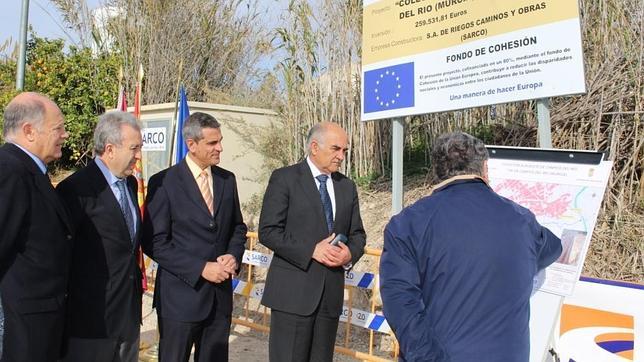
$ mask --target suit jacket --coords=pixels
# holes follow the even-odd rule
[[[215,261],[220,255],[229,254],[234,256],[240,266],[245,248],[247,228],[243,221],[234,174],[217,166],[212,167],[214,206],[214,216],[210,213],[185,160],[176,165],[154,175],[149,182],[144,221],[144,246],[146,254],[150,255],[159,265],[156,282],[154,302],[161,317],[183,322],[197,322],[205,320],[215,307],[217,313],[230,315],[232,311],[232,281],[228,279],[221,283],[211,283],[202,278],[201,274],[207,261]]]
[[[15,303],[16,307],[26,313],[51,311],[62,307],[67,286],[69,258],[71,249],[72,229],[68,215],[49,180],[40,170],[32,159],[15,145],[7,143],[0,148],[0,224],[2,228],[0,235],[0,261],[1,295],[5,303]]]
[[[380,267],[380,283],[384,312],[401,345],[401,360],[414,361],[529,361],[529,301],[536,272],[557,259],[561,252],[561,241],[546,228],[540,225],[530,211],[497,194],[481,180],[453,182],[417,202],[392,218],[385,230],[384,247]]]
[[[68,277],[68,268],[72,243],[72,227],[67,212],[51,184],[47,176],[43,174],[34,161],[23,151],[13,144],[7,143],[0,148],[0,294],[4,305],[21,314],[38,313],[59,313],[63,310]],[[29,356],[31,351],[25,350],[23,356]],[[43,338],[59,338],[48,335]],[[24,326],[28,328],[37,328],[37,326]],[[4,333],[13,333],[7,329]]]
[[[132,243],[120,206],[110,186],[95,161],[91,161],[88,166],[76,172],[58,185],[57,190],[69,209],[73,222],[77,226],[72,257],[66,330],[69,336],[79,338],[108,338],[133,341],[139,336],[142,296],[141,273],[137,263],[137,253],[141,232],[141,218],[136,196],[137,184],[135,176],[127,177],[128,190],[136,212],[137,233]]]
[[[273,251],[274,255],[269,269],[262,299],[262,304],[276,310],[305,316],[313,313],[321,301],[323,292],[335,312],[340,316],[343,300],[344,272],[343,267],[329,268],[312,259],[313,252],[317,243],[329,235],[320,195],[308,164],[305,160],[300,163],[276,170],[271,175],[265,194],[259,222],[259,241]],[[366,238],[360,214],[357,190],[355,183],[337,171],[331,175],[333,181],[336,209],[333,233],[347,235],[353,265],[363,256]]]

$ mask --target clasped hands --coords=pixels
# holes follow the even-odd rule
[[[216,261],[208,261],[205,266],[202,272],[201,276],[205,279],[211,282],[216,283],[220,283],[236,275],[237,266],[237,262],[234,256],[230,254],[225,254],[218,257]]]
[[[322,264],[329,267],[339,267],[348,264],[351,260],[351,254],[349,249],[345,244],[341,242],[336,246],[329,243],[334,239],[336,234],[334,233],[317,243],[313,253],[312,258]]]

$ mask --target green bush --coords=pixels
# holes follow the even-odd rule
[[[91,155],[92,134],[98,115],[115,106],[118,89],[117,73],[120,65],[117,54],[93,54],[90,48],[69,47],[66,51],[63,39],[52,40],[32,36],[27,46],[27,62],[25,74],[25,91],[36,91],[47,95],[61,108],[66,120],[66,129],[70,135],[63,150],[63,156],[56,166],[72,169],[80,163],[84,164]],[[16,65],[15,60],[8,60],[0,64],[0,108],[3,109],[10,99],[17,93],[14,88]]]

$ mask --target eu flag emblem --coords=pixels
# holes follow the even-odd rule
[[[410,107],[414,107],[414,63],[410,62],[372,70],[365,72],[364,81],[364,112],[368,113]]]

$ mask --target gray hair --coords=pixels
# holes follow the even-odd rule
[[[325,134],[326,128],[323,123],[318,123],[313,125],[309,131],[307,136],[305,148],[306,154],[308,156],[310,155],[311,145],[314,140],[319,143],[323,143],[322,139],[324,134]]]
[[[431,154],[431,158],[434,184],[438,183],[450,178],[458,175],[471,174],[482,176],[484,172],[484,163],[488,158],[488,152],[483,142],[479,139],[463,132],[455,132],[441,135],[435,140]]]
[[[104,152],[107,144],[122,145],[122,125],[128,125],[140,131],[140,125],[134,116],[130,113],[119,111],[111,111],[105,113],[99,117],[97,125],[94,132],[94,151],[96,155],[101,156]]]
[[[195,141],[200,141],[203,137],[202,129],[207,128],[213,128],[217,129],[221,126],[219,122],[211,115],[206,113],[200,112],[195,112],[189,116],[183,126],[182,130],[182,134],[185,141],[189,139],[193,139]]]
[[[46,112],[46,106],[45,102],[37,97],[32,97],[19,100],[12,100],[6,107],[4,111],[4,116],[3,137],[7,140],[11,140],[14,133],[22,127],[24,123],[28,121],[32,123],[35,127],[40,128],[43,124]],[[43,95],[36,93],[36,95],[47,98]]]

